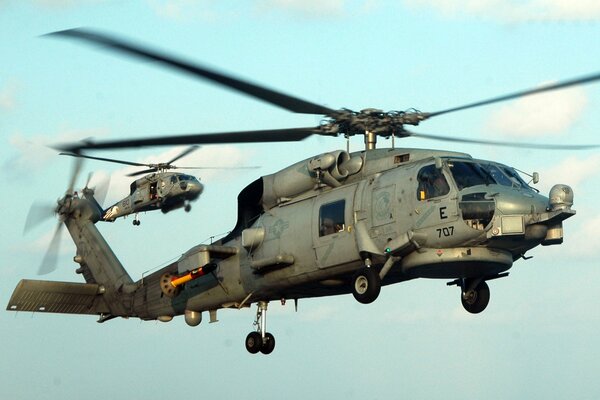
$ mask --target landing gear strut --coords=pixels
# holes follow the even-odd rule
[[[191,204],[188,203],[190,202],[186,202],[184,206],[184,210],[187,212],[189,212],[191,209]]]
[[[247,351],[253,354],[260,352],[264,354],[269,354],[274,350],[275,344],[275,340],[273,335],[266,331],[266,314],[268,302],[264,301],[260,301],[258,304],[257,315],[254,324],[257,328],[257,330],[248,334],[245,341],[245,344]]]

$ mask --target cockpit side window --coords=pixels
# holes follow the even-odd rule
[[[432,164],[424,167],[420,170],[417,177],[418,185],[417,198],[421,201],[445,195],[449,193],[450,189],[447,181],[443,173]]]
[[[130,195],[133,195],[137,188],[136,183],[136,181],[135,181],[131,183],[130,188]]]
[[[322,205],[319,211],[319,236],[324,236],[336,233],[345,230],[345,224],[344,212],[345,208],[345,200],[340,200],[334,202]]]
[[[175,184],[176,182],[177,184],[177,177],[176,175],[172,175],[170,179],[171,183]]]
[[[491,183],[495,183],[491,175],[479,165],[471,162],[455,161],[450,161],[448,164],[453,177],[459,190],[469,187],[480,185],[487,185]]]

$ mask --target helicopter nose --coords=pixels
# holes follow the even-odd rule
[[[496,238],[521,236],[527,241],[531,241],[536,245],[540,243],[544,245],[561,244],[563,237],[562,221],[574,215],[576,211],[571,209],[573,202],[573,191],[569,186],[560,184],[553,187],[548,197],[535,194],[516,196],[505,195],[496,197],[497,207],[497,213],[494,217],[489,236]]]
[[[199,182],[197,181],[187,182],[187,186],[185,190],[186,190],[190,198],[195,199],[203,192],[203,185]]]

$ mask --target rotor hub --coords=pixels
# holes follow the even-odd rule
[[[391,136],[404,137],[409,136],[404,129],[404,124],[417,125],[421,121],[427,118],[427,114],[417,110],[403,111],[390,111],[386,112],[379,109],[367,108],[358,112],[347,109],[342,109],[332,113],[328,119],[324,120],[320,127],[323,134],[336,135],[342,134],[347,137],[357,135],[369,135],[381,136],[387,138]]]

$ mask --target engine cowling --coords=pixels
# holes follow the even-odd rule
[[[345,151],[340,150],[333,152],[327,153],[299,162],[276,173],[263,177],[263,193],[262,202],[264,207],[268,209],[278,204],[302,193],[313,189],[320,184],[332,187],[340,186],[343,180],[361,170],[364,161],[360,156],[352,157]]]

